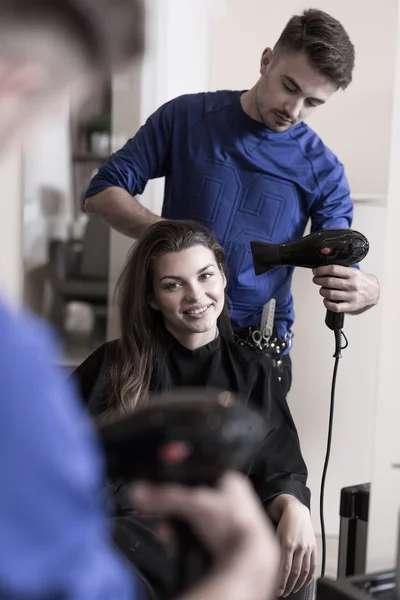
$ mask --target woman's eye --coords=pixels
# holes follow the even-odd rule
[[[200,279],[206,280],[213,276],[213,273],[204,273],[200,275]]]
[[[171,283],[167,284],[166,289],[169,290],[173,290],[178,289],[179,286],[180,288],[180,283],[176,282]]]
[[[283,83],[284,86],[286,90],[293,93],[294,92],[296,92],[296,88],[292,88],[290,87],[285,83]]]

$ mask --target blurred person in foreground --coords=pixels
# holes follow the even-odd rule
[[[136,600],[148,597],[144,584],[131,576],[124,562],[113,547],[98,491],[102,486],[104,474],[98,441],[77,397],[51,362],[55,361],[56,353],[51,334],[26,314],[16,316],[0,303],[0,386],[2,397],[0,405],[0,477],[3,485],[0,500],[0,597],[10,599]],[[57,96],[68,91],[74,99],[83,98],[99,78],[142,52],[142,11],[139,1],[130,0],[0,0],[0,138],[3,149],[29,126]],[[215,558],[215,565],[211,573],[180,600],[218,598],[263,600],[273,594],[279,560],[278,552],[268,523],[247,483],[239,474],[228,473],[216,490],[190,490],[176,486],[155,487],[142,484],[131,490],[132,498],[140,509],[187,519]]]

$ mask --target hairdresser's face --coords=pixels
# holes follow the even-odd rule
[[[215,337],[216,331],[216,322],[224,307],[226,280],[217,263],[213,252],[202,245],[198,245],[180,252],[166,254],[157,261],[153,270],[153,289],[154,297],[151,306],[161,311],[167,329],[181,342],[185,344],[185,337],[200,336],[203,344],[207,343]]]
[[[255,92],[256,108],[262,122],[273,131],[280,133],[309,117],[319,106],[325,103],[336,90],[336,86],[321,75],[309,62],[305,54],[301,53],[286,53],[274,54],[270,49],[266,49],[262,55],[260,71],[261,77],[256,85]]]

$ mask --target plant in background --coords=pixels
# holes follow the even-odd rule
[[[111,151],[111,116],[107,114],[96,118],[89,121],[86,127],[86,132],[89,151],[94,154],[101,156],[108,156]]]

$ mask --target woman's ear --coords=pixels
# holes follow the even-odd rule
[[[155,301],[154,298],[150,298],[149,301],[149,303],[150,307],[154,309],[155,310],[160,310],[159,307]]]

